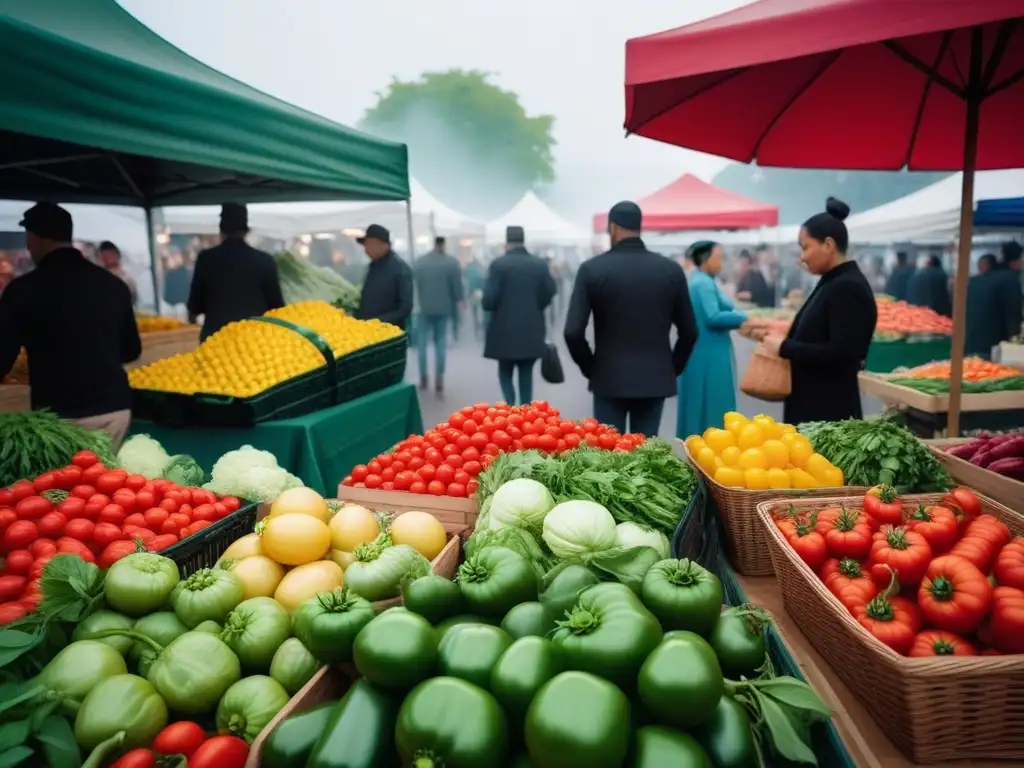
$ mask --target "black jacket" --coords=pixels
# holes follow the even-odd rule
[[[484,354],[486,358],[501,360],[536,360],[543,355],[545,347],[545,321],[544,312],[557,290],[547,265],[543,260],[521,247],[511,249],[493,262],[489,268],[482,301],[482,308],[491,314],[487,328]]]
[[[741,278],[737,286],[737,292],[750,292],[749,302],[760,308],[769,308],[775,306],[775,288],[769,284],[758,268],[751,268],[749,272]]]
[[[201,338],[206,338],[229,323],[258,316],[284,306],[276,265],[271,255],[252,247],[240,238],[225,239],[220,245],[200,252],[197,258],[187,305],[191,317],[204,316]]]
[[[965,347],[966,354],[982,356],[987,359],[991,356],[992,348],[1001,342],[1007,341],[1021,332],[1022,297],[1018,273],[1010,270],[992,270],[987,273],[971,277],[968,284]]]
[[[676,263],[647,249],[640,238],[631,238],[620,242],[607,252],[583,262],[578,271],[567,314],[564,336],[571,356],[589,382],[591,391],[600,396],[618,398],[652,398],[673,396],[677,391],[676,378],[683,372],[697,338],[698,332],[684,272]],[[594,350],[588,343],[585,333],[592,314],[594,319]],[[669,339],[673,324],[679,335],[673,348]]]
[[[27,349],[32,409],[49,409],[65,418],[83,418],[129,409],[133,400],[123,365],[139,358],[141,345],[133,310],[130,290],[122,280],[87,260],[75,248],[65,248],[47,254],[34,270],[14,280],[0,296],[0,380],[9,372],[22,346]]]
[[[384,256],[371,262],[368,268],[360,299],[360,304],[355,316],[359,319],[378,319],[405,329],[413,308],[413,280],[412,271],[406,262],[392,251]]]
[[[877,307],[871,287],[855,262],[847,261],[822,276],[818,284],[794,319],[786,339],[781,346],[781,356],[790,360],[792,372],[792,392],[785,402],[785,422],[793,424],[823,420],[830,421],[863,417],[857,376],[866,358],[877,320]]]
[[[948,277],[942,267],[926,267],[916,271],[909,280],[907,295],[906,299],[909,304],[929,308],[941,315],[948,317],[952,317],[952,306],[950,294]]]
[[[913,266],[907,265],[895,267],[887,280],[885,288],[885,292],[897,300],[907,300],[909,284],[916,270]]]

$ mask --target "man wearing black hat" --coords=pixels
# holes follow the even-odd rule
[[[377,319],[405,329],[413,308],[413,279],[411,267],[392,250],[389,231],[381,225],[371,224],[366,230],[364,236],[357,239],[371,260],[362,289],[359,307],[355,315],[359,319]]]
[[[507,404],[530,403],[533,397],[533,369],[537,360],[543,356],[545,349],[545,310],[553,299],[556,287],[546,262],[526,250],[524,228],[510,225],[506,230],[505,254],[496,259],[489,268],[482,301],[483,311],[491,313],[486,332],[484,357],[498,361],[499,384]],[[518,399],[513,376],[518,373]]]
[[[132,395],[123,365],[138,359],[142,351],[129,289],[124,282],[84,257],[72,244],[73,232],[72,216],[64,209],[51,203],[39,203],[26,211],[20,225],[26,229],[26,244],[36,268],[11,282],[0,298],[0,380],[8,374],[22,348],[27,350],[32,409],[48,409],[87,428],[107,431],[119,446],[130,426]]]
[[[195,265],[187,304],[190,321],[194,323],[200,315],[205,316],[200,339],[205,339],[229,323],[261,315],[284,305],[275,261],[270,254],[250,246],[245,240],[249,230],[247,208],[244,204],[227,203],[222,206],[220,221],[222,243],[199,253]]]
[[[676,378],[683,372],[698,333],[684,272],[672,261],[648,250],[641,239],[642,213],[637,204],[626,201],[616,204],[608,214],[608,230],[613,248],[583,263],[579,268],[568,311],[564,334],[569,353],[589,382],[594,398],[594,416],[603,423],[648,436],[658,435],[665,398],[676,394]],[[591,348],[585,334],[593,314],[595,349]],[[671,326],[676,326],[678,337],[673,348],[670,341]]]

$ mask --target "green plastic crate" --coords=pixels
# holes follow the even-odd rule
[[[347,402],[400,383],[404,378],[407,359],[408,334],[402,335],[356,351],[337,360],[337,388],[336,403]]]
[[[866,371],[877,373],[889,373],[901,367],[909,368],[940,360],[949,360],[951,352],[951,338],[943,336],[937,337],[930,336],[916,340],[912,338],[895,341],[873,341],[870,346],[865,364]]]

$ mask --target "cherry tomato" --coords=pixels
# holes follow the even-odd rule
[[[99,513],[97,520],[99,522],[109,523],[117,526],[121,526],[125,523],[127,516],[124,509],[118,504],[114,503],[105,506]]]
[[[461,455],[464,462],[480,461],[481,453],[476,447],[470,447],[463,451]]]
[[[118,560],[128,555],[139,551],[138,543],[133,540],[122,539],[112,542],[105,546],[98,558],[97,563],[101,568],[108,568]]]
[[[368,473],[371,474],[375,474],[379,475],[382,468],[380,462],[376,459],[370,461],[367,465]]]
[[[103,547],[122,539],[123,535],[120,527],[111,523],[105,522],[99,522],[94,529],[92,539],[98,546]]]
[[[369,472],[367,465],[363,464],[359,464],[352,468],[351,476],[355,482],[360,482],[364,481]]]
[[[488,435],[484,432],[480,431],[473,434],[470,439],[471,447],[479,451],[482,451],[490,441]]]
[[[464,434],[471,436],[478,432],[479,428],[477,423],[473,418],[469,418],[464,421],[462,426],[462,430]]]
[[[220,735],[211,738],[204,742],[188,759],[188,768],[244,768],[249,752],[249,746],[245,741],[234,736]]]
[[[465,461],[462,455],[453,453],[445,458],[444,463],[453,468],[458,469],[462,467]]]
[[[55,511],[47,514],[38,520],[37,525],[39,535],[51,539],[59,538],[63,533],[68,519],[60,512]]]
[[[409,489],[412,483],[416,481],[416,475],[410,471],[406,470],[396,474],[393,483],[395,490],[404,491]]]
[[[71,460],[72,464],[83,469],[86,469],[98,463],[98,456],[92,451],[83,450],[73,455]]]
[[[112,503],[116,504],[122,508],[128,515],[137,509],[145,509],[149,507],[137,507],[136,495],[135,492],[127,488],[123,488],[114,492],[112,496]]]
[[[429,483],[435,477],[437,469],[433,464],[425,464],[417,470],[418,477],[424,481]]]
[[[194,508],[191,519],[194,521],[204,520],[212,522],[217,520],[216,511],[213,504],[202,504]]]
[[[96,490],[94,486],[83,484],[74,486],[70,492],[72,497],[80,498],[87,501],[94,495],[96,494]]]
[[[408,490],[412,493],[419,494],[425,494],[427,491],[427,484],[421,480],[417,480],[411,484]]]
[[[171,724],[164,728],[153,740],[152,747],[156,752],[166,755],[180,754],[189,757],[206,741],[206,735],[202,727],[191,721],[180,721]]]
[[[4,573],[18,575],[26,575],[34,559],[32,553],[26,549],[17,549],[8,553],[5,559],[5,568]]]
[[[426,463],[422,456],[413,456],[410,460],[408,465],[409,469],[413,471],[417,471],[423,467]]]
[[[240,508],[241,504],[239,498],[232,496],[225,496],[220,499],[220,502],[224,504],[229,513],[236,511]]]
[[[383,468],[380,475],[382,481],[387,482],[393,482],[396,475],[396,472],[393,467],[389,466]]]
[[[460,453],[463,452],[472,445],[471,437],[462,433],[455,441],[455,446]]]
[[[364,483],[366,488],[375,489],[381,487],[383,480],[379,474],[371,473],[366,476]]]
[[[97,463],[83,470],[81,481],[84,484],[91,485],[95,485],[99,478],[105,474],[107,470],[102,463]]]
[[[446,464],[442,464],[437,467],[434,478],[446,486],[454,481],[455,472],[454,468]]]
[[[133,527],[145,528],[147,525],[144,515],[140,513],[132,513],[131,515],[127,515],[121,524],[124,527],[130,526]]]
[[[58,476],[56,472],[46,472],[36,477],[32,482],[35,493],[42,493],[43,491],[55,489],[58,485]]]
[[[72,464],[59,471],[58,476],[58,483],[60,488],[64,490],[70,490],[79,483],[82,475],[82,469]]]
[[[482,470],[482,464],[478,461],[467,461],[462,468],[469,476],[476,477]]]
[[[22,519],[36,520],[53,510],[53,504],[47,499],[40,496],[33,495],[19,500],[15,508],[16,515]]]
[[[453,497],[466,497],[467,493],[466,486],[463,484],[454,482],[449,484],[446,491],[446,495]]]
[[[137,748],[126,753],[113,763],[109,768],[154,768],[157,764],[157,760],[156,756],[152,750],[144,748]]]
[[[543,434],[537,437],[537,448],[545,452],[549,452],[555,450],[557,446],[557,442],[556,438],[549,434]]]
[[[160,502],[158,506],[166,511],[170,514],[177,512],[181,506],[181,502],[177,499],[173,498],[165,498]]]
[[[15,502],[19,502],[22,500],[35,495],[35,490],[32,485],[32,483],[26,480],[19,480],[10,486],[9,490],[13,494]]]
[[[178,542],[178,536],[174,534],[161,534],[155,536],[147,541],[145,545],[148,551],[153,552],[159,552],[172,546]]]
[[[0,541],[0,555],[18,549],[25,549],[39,536],[36,524],[30,520],[17,520],[8,526]]]
[[[427,486],[427,493],[436,496],[445,496],[446,488],[445,484],[437,480],[431,480]]]
[[[81,542],[91,541],[95,527],[94,523],[89,519],[78,518],[67,522],[65,529],[65,533],[69,536]]]

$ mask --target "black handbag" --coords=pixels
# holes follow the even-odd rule
[[[553,384],[559,384],[564,383],[565,379],[564,374],[557,347],[551,342],[546,342],[544,353],[541,359],[541,376],[547,382]]]

